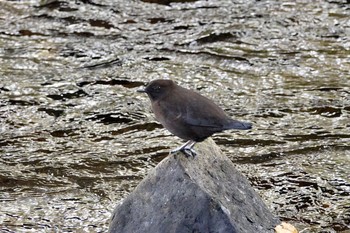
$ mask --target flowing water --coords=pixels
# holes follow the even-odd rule
[[[350,227],[350,1],[314,1],[310,0],[288,1],[244,0],[226,1],[120,1],[113,0],[45,1],[10,1],[0,0],[0,232],[105,232],[113,209],[170,150],[183,142],[162,128],[153,117],[147,96],[137,93],[136,89],[155,78],[169,78],[214,100],[232,117],[254,123],[254,129],[250,131],[228,131],[215,135],[214,139],[223,151],[248,178],[274,214],[293,224],[302,232],[348,232]]]

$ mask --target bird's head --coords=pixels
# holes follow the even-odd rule
[[[140,89],[136,91],[141,92],[147,93],[147,94],[152,101],[158,100],[164,97],[170,93],[176,85],[172,80],[157,79],[152,81],[146,85],[145,89]]]

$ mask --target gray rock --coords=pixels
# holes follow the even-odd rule
[[[179,153],[174,156],[170,155],[157,165],[126,199],[117,205],[110,224],[109,232],[118,233],[186,233],[190,232],[203,233],[211,232],[220,233],[258,233],[273,232],[274,227],[280,223],[271,213],[243,175],[235,169],[232,162],[224,155],[216,144],[210,138],[204,142],[197,144],[195,148],[198,154],[195,158],[188,158]]]

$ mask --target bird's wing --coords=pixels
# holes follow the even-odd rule
[[[216,129],[222,129],[228,118],[222,109],[217,106],[214,102],[207,98],[198,94],[192,94],[189,99],[187,95],[187,98],[181,98],[180,104],[177,106],[172,106],[173,111],[171,114],[174,116],[176,116],[175,119],[181,121],[189,126],[204,127]]]
[[[224,123],[222,117],[218,116],[215,111],[209,111],[208,109],[198,108],[191,108],[188,112],[187,110],[187,114],[183,116],[183,119],[188,125],[200,127],[217,128],[222,128]]]

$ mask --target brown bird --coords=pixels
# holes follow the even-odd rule
[[[194,157],[196,154],[192,148],[197,142],[201,142],[215,133],[230,129],[248,130],[252,128],[252,124],[231,119],[227,114],[211,100],[191,90],[183,88],[171,80],[166,80],[158,79],[150,82],[145,89],[136,90],[139,92],[146,92],[151,101],[152,108],[157,120],[167,129],[173,134],[188,142],[170,152],[173,153],[180,151],[186,154],[185,155]]]

